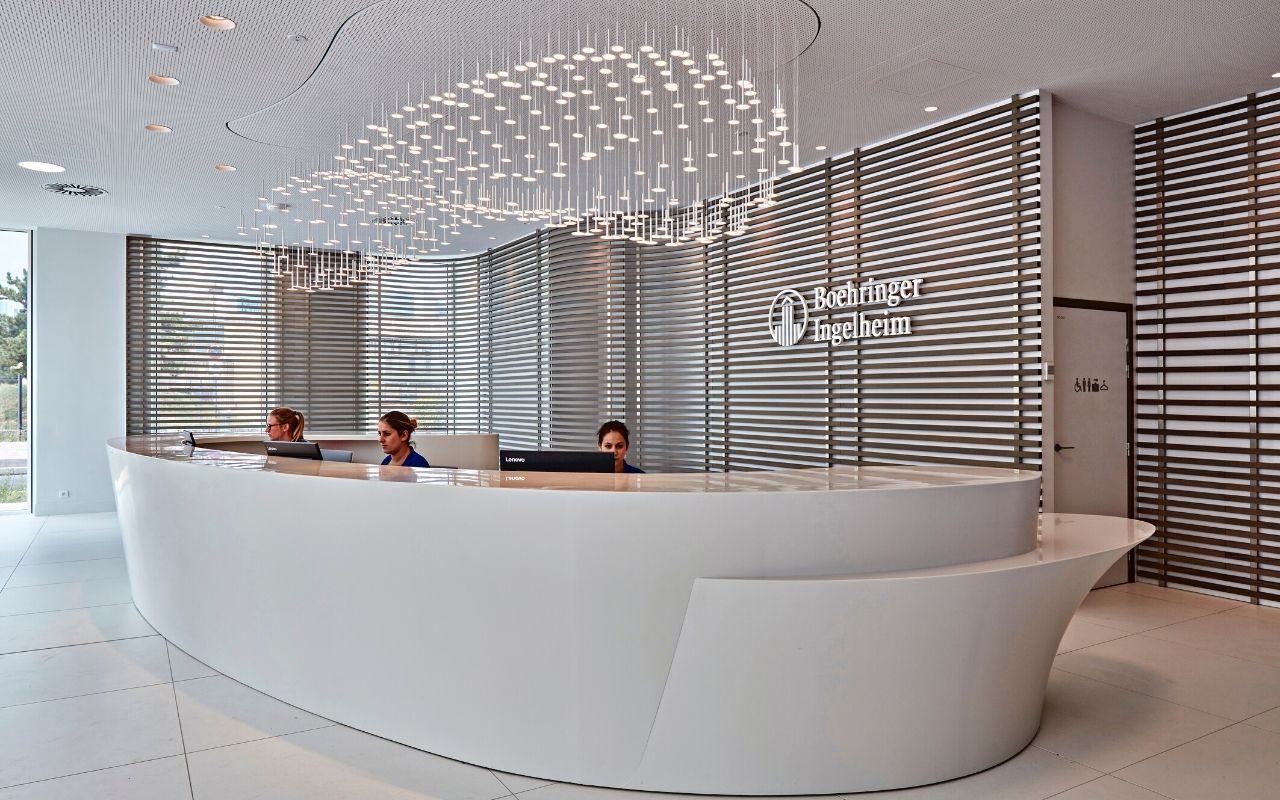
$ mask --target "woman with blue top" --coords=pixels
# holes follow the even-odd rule
[[[602,452],[611,452],[614,456],[614,473],[627,473],[644,474],[643,470],[626,463],[625,458],[629,445],[629,431],[626,425],[620,421],[615,420],[604,423],[598,430],[598,449]]]
[[[388,454],[380,464],[401,466],[426,468],[430,466],[426,458],[414,450],[410,438],[418,425],[418,421],[399,411],[390,411],[379,417],[378,430],[379,441],[384,453]]]

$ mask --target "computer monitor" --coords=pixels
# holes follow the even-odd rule
[[[506,471],[579,472],[608,473],[614,471],[614,458],[612,453],[595,451],[547,451],[525,450],[500,450],[500,469]]]
[[[323,460],[318,443],[309,442],[274,441],[269,440],[262,443],[268,456],[285,457],[315,460]]]

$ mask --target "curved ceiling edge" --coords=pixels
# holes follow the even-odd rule
[[[378,0],[356,10],[341,23],[334,32],[314,67],[297,87],[273,103],[250,113],[227,121],[224,127],[234,135],[245,140],[282,149],[303,149],[273,142],[259,140],[241,133],[234,128],[233,124],[265,112],[283,103],[303,90],[326,62],[335,43],[346,27],[357,17],[375,7],[389,3],[392,0]],[[805,0],[799,0],[806,5]],[[821,23],[819,18],[819,28]]]
[[[300,150],[307,149],[306,145],[294,146],[258,139],[236,130],[235,125],[276,108],[304,90],[326,64],[338,39],[352,22],[356,18],[377,7],[389,4],[393,0],[378,0],[356,10],[337,27],[312,70],[294,89],[268,105],[244,115],[227,121],[224,125],[228,132],[243,140],[284,150]],[[799,60],[816,42],[821,32],[822,24],[821,16],[808,0],[796,0],[796,2],[810,13],[814,21],[814,32],[812,37],[793,57],[778,65],[770,72],[783,68]]]

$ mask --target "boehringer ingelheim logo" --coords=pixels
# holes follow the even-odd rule
[[[774,299],[769,309],[768,320],[769,332],[774,341],[782,347],[791,347],[800,342],[807,328],[808,320],[808,308],[803,296],[793,289],[783,289]]]

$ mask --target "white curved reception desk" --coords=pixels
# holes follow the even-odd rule
[[[555,780],[635,789],[742,795],[844,793],[927,784],[985,769],[1018,753],[1035,735],[1054,651],[1076,607],[1107,566],[1153,532],[1147,524],[1115,518],[1038,514],[1038,472],[961,468],[862,467],[721,474],[597,475],[410,468],[268,459],[251,453],[185,448],[176,437],[132,437],[107,444],[135,604],[157,630],[197,658],[249,686],[324,717],[431,752],[492,768]]]

